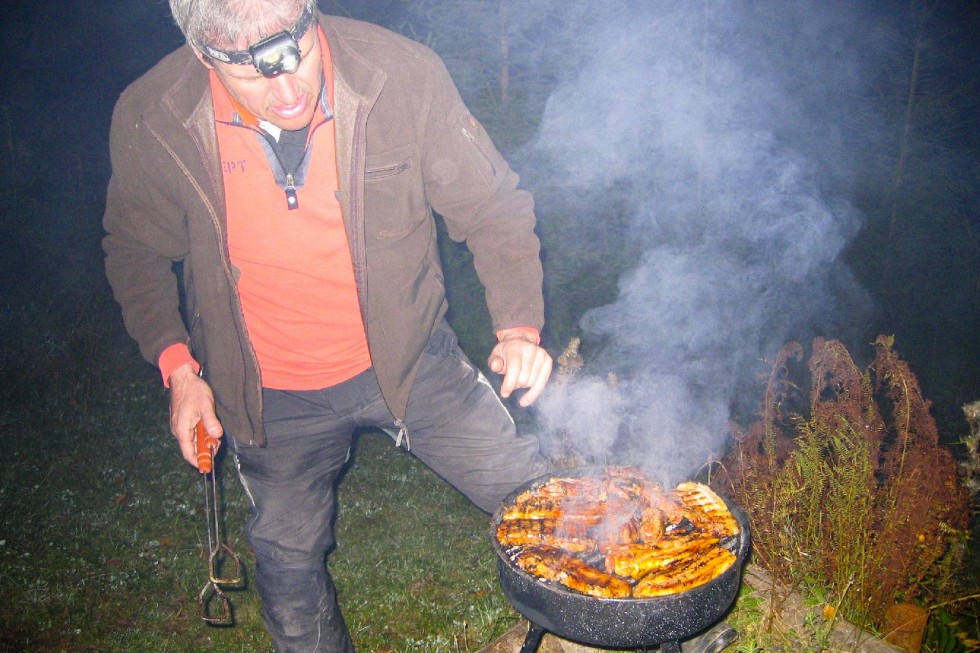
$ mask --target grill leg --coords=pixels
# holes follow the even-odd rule
[[[519,653],[535,653],[540,645],[541,642],[546,631],[542,628],[532,622],[529,622],[529,628],[522,647]],[[679,648],[675,653],[679,653]]]

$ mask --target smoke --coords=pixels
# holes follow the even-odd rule
[[[867,300],[839,259],[861,224],[860,214],[834,193],[834,185],[848,176],[852,163],[839,154],[849,126],[840,120],[841,102],[859,93],[862,60],[847,45],[848,32],[868,28],[867,20],[857,26],[822,5],[815,10],[801,3],[740,3],[679,1],[621,4],[592,20],[577,37],[582,59],[551,95],[528,156],[564,197],[589,198],[553,217],[544,207],[541,220],[565,220],[563,233],[603,234],[603,221],[616,222],[611,207],[626,220],[622,251],[637,251],[636,266],[619,278],[617,300],[587,312],[579,323],[589,349],[583,374],[554,383],[538,403],[545,436],[562,436],[591,458],[640,465],[667,481],[689,476],[724,446],[733,407],[759,401],[750,384],[786,340],[834,333]]]

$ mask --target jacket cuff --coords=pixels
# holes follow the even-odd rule
[[[528,326],[518,326],[499,330],[495,333],[499,343],[502,342],[509,333],[518,332],[522,334],[532,336],[535,344],[540,345],[540,331],[536,328]]]
[[[199,373],[201,366],[192,356],[188,347],[185,343],[175,343],[164,350],[160,355],[158,361],[158,366],[162,375],[164,387],[170,388],[169,379],[174,370],[183,365],[190,364],[193,366],[195,374]]]

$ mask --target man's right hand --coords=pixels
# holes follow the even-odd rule
[[[209,435],[219,438],[223,436],[223,429],[215,414],[213,392],[208,384],[195,373],[192,365],[186,364],[177,368],[172,372],[169,380],[170,388],[170,421],[171,431],[178,443],[183,457],[194,467],[198,467],[195,443],[197,422],[202,422]]]

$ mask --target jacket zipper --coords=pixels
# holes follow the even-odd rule
[[[225,238],[218,215],[210,199],[197,180],[187,169],[183,162],[165,140],[156,131],[150,130],[156,139],[175,161],[206,207],[216,234],[219,245],[219,259],[230,282],[233,292],[237,293],[233,270],[224,248]],[[259,379],[261,375],[258,369],[257,357],[250,343],[246,339],[253,366]],[[236,304],[238,321],[244,326],[244,314],[239,300]],[[257,389],[259,412],[260,416],[263,408],[261,380]],[[255,446],[255,426],[250,431],[249,446]],[[246,407],[246,417],[248,417],[248,411]]]
[[[368,171],[365,172],[365,180],[376,180],[383,179],[400,174],[409,168],[409,162],[405,161],[395,165],[389,166]]]
[[[361,307],[362,317],[366,332],[368,321],[367,286],[367,277],[363,261],[365,254],[361,243],[362,239],[361,224],[363,217],[363,209],[360,191],[361,185],[356,182],[357,161],[363,158],[360,136],[363,109],[359,107],[354,118],[354,130],[351,154],[351,193],[350,202],[352,214],[349,221],[351,231],[350,240],[355,245],[352,249],[353,264]]]

